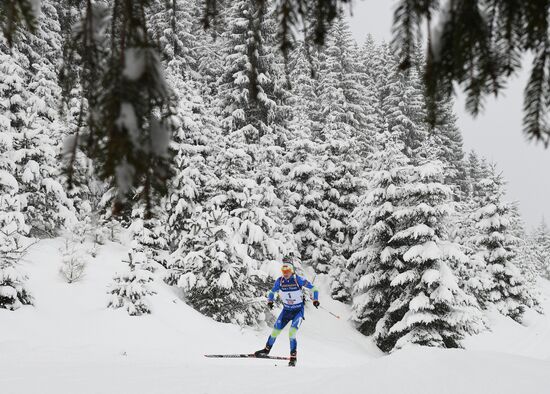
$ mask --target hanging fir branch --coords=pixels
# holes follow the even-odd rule
[[[547,147],[550,142],[550,131],[547,126],[547,117],[550,92],[550,82],[544,67],[549,37],[550,0],[521,1],[517,0],[400,0],[397,6],[394,19],[394,48],[400,55],[403,69],[410,67],[414,49],[413,43],[421,38],[420,26],[426,22],[430,36],[428,40],[427,59],[424,75],[428,100],[428,121],[435,126],[439,114],[438,101],[453,94],[453,84],[457,82],[466,95],[466,109],[475,116],[482,110],[485,97],[489,95],[498,95],[505,86],[508,78],[520,71],[522,56],[533,51],[536,57],[529,82],[525,90],[523,129],[528,137],[543,142]],[[431,26],[432,20],[437,22],[435,26]]]
[[[71,167],[78,145],[94,161],[99,176],[105,180],[113,180],[118,192],[113,205],[113,212],[118,213],[130,197],[139,189],[139,196],[145,203],[147,213],[151,213],[156,195],[164,195],[166,191],[166,182],[171,176],[171,156],[167,147],[172,136],[173,101],[171,92],[165,81],[159,57],[160,52],[151,39],[146,21],[146,8],[150,6],[150,1],[115,0],[110,10],[100,3],[86,0],[86,7],[81,21],[75,26],[74,39],[67,54],[63,74],[69,74],[68,65],[78,57],[81,63],[81,76],[79,80],[85,101],[81,107],[81,117],[87,117],[86,128],[80,123],[71,144],[68,172],[70,183],[73,171]],[[69,91],[77,81],[68,77],[65,90]]]
[[[33,32],[36,26],[37,16],[36,1],[30,0],[3,0],[0,4],[0,23],[4,35],[10,47],[13,45],[15,34],[20,25],[24,25]]]
[[[145,203],[147,213],[151,213],[154,196],[158,193],[162,195],[166,194],[166,181],[171,177],[171,160],[168,147],[172,132],[171,119],[173,115],[172,95],[163,76],[158,50],[150,39],[144,9],[149,6],[149,1],[117,0],[113,9],[112,21],[113,31],[119,30],[119,34],[113,34],[109,66],[103,76],[102,91],[97,104],[97,121],[92,126],[93,141],[88,152],[96,161],[100,175],[106,179],[115,178],[118,194],[115,203],[115,211],[139,186],[141,191],[140,196]]]

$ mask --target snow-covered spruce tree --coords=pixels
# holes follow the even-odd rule
[[[282,254],[283,248],[287,246],[281,236],[281,226],[269,217],[267,210],[261,207],[261,195],[252,193],[254,186],[236,178],[239,171],[233,172],[226,169],[225,174],[230,173],[231,177],[222,178],[216,188],[218,192],[195,218],[195,225],[191,227],[190,237],[193,241],[193,250],[185,254],[179,253],[180,278],[178,285],[184,289],[186,300],[199,311],[219,321],[231,322],[243,325],[252,325],[264,321],[263,306],[256,301],[267,290],[266,275],[261,268]],[[235,187],[242,187],[241,192],[236,192]],[[233,157],[234,166],[238,157]],[[228,154],[238,154],[229,150]]]
[[[174,149],[176,153],[175,158],[177,169],[176,175],[171,182],[167,205],[168,220],[167,227],[170,255],[167,260],[168,275],[165,279],[167,283],[174,285],[178,282],[180,275],[186,270],[185,261],[187,254],[204,247],[204,240],[197,238],[199,224],[197,217],[203,212],[217,182],[213,169],[218,163],[213,162],[214,153],[219,147],[210,143],[219,139],[220,132],[216,121],[209,107],[201,100],[197,90],[192,88],[187,84],[188,92],[195,92],[198,96],[190,97],[180,97],[178,109],[178,116],[181,121],[177,128],[178,133],[175,139]]]
[[[535,266],[538,274],[550,280],[550,230],[543,217],[540,223],[533,232],[529,240],[528,245],[529,249],[531,250]]]
[[[318,52],[313,50],[316,48],[308,48],[306,43],[300,42],[294,51],[291,52],[289,60],[289,76],[291,83],[291,90],[292,94],[290,100],[292,111],[292,115],[289,123],[289,127],[294,137],[300,139],[307,138],[311,139],[314,130],[318,130],[322,121],[321,108],[318,96],[319,91],[318,70],[319,66],[318,57]]]
[[[466,160],[466,174],[467,184],[466,193],[462,195],[462,200],[458,202],[454,228],[455,240],[465,247],[468,254],[473,255],[475,254],[477,247],[473,242],[473,238],[476,234],[475,223],[472,214],[480,207],[482,199],[486,197],[487,190],[481,186],[488,173],[488,166],[485,159],[481,157],[475,152],[471,150]],[[473,272],[469,277],[475,276]],[[465,280],[469,279],[465,276]]]
[[[382,54],[381,61],[390,62],[380,70],[385,72],[389,71],[389,75],[385,76],[380,80],[387,85],[381,87],[380,107],[384,121],[384,126],[392,133],[397,134],[403,143],[404,152],[410,159],[412,164],[418,164],[426,160],[425,153],[428,153],[423,147],[427,139],[426,110],[424,92],[421,79],[415,68],[410,69],[406,74],[400,71],[398,65],[398,60],[388,49],[382,48]]]
[[[59,25],[57,13],[50,0],[43,1],[38,28],[32,33],[25,33],[12,50],[12,57],[4,41],[0,41],[0,49],[4,70],[13,73],[5,81],[3,88],[4,94],[9,94],[11,103],[6,108],[10,122],[9,134],[12,141],[13,156],[16,166],[12,172],[18,181],[21,198],[21,209],[25,216],[26,223],[31,226],[31,235],[51,235],[68,220],[73,222],[74,218],[72,202],[67,196],[59,180],[60,166],[60,143],[64,130],[57,111],[60,105],[60,89],[57,83],[56,62],[61,57]]]
[[[10,158],[9,140],[4,133],[0,133],[5,138],[0,139],[0,308],[15,310],[24,305],[32,304],[32,298],[25,286],[26,276],[19,272],[17,265],[24,249],[23,237],[28,231],[28,226],[25,225],[24,216],[20,209],[20,205],[17,180],[10,173],[15,165]]]
[[[132,316],[137,316],[150,313],[151,311],[146,298],[156,293],[150,289],[149,283],[154,280],[150,271],[146,269],[148,264],[148,257],[144,250],[141,249],[139,244],[133,243],[132,247],[128,254],[128,262],[129,267],[127,271],[121,274],[116,275],[113,279],[114,283],[111,286],[110,292],[111,296],[108,307],[115,308],[123,308]]]
[[[518,250],[518,240],[511,233],[510,204],[503,201],[504,193],[504,182],[501,175],[496,172],[495,166],[491,165],[488,170],[488,176],[481,181],[484,196],[481,198],[479,207],[472,215],[477,233],[473,238],[473,242],[478,248],[477,253],[485,264],[482,271],[478,273],[482,286],[480,290],[475,294],[481,306],[488,309],[493,304],[499,312],[520,322],[527,305],[532,303],[528,300],[531,298],[520,271],[513,263]]]
[[[352,259],[358,278],[354,290],[354,317],[363,333],[372,334],[378,346],[385,351],[398,349],[409,344],[443,347],[460,347],[460,341],[466,334],[478,331],[481,318],[475,299],[461,290],[451,266],[467,259],[456,244],[446,241],[445,219],[451,210],[450,200],[451,192],[450,188],[442,184],[443,174],[441,162],[430,162],[417,166],[407,166],[408,159],[399,152],[404,148],[394,139],[388,138],[381,165],[373,175],[373,184],[357,213],[363,230],[356,237],[357,250]]]
[[[312,265],[318,272],[330,273],[333,296],[342,301],[349,300],[349,274],[346,268],[350,242],[355,230],[350,220],[350,213],[354,208],[360,193],[359,172],[365,164],[364,158],[371,146],[373,122],[372,96],[367,93],[373,90],[369,82],[350,34],[348,24],[343,20],[338,20],[333,28],[335,33],[324,50],[319,53],[304,43],[299,46],[291,58],[291,79],[294,93],[293,104],[295,115],[291,126],[298,140],[289,145],[284,172],[287,178],[288,208],[289,219],[293,224],[295,235],[303,262]],[[308,62],[308,55],[313,62]]]
[[[195,73],[200,76],[201,81],[200,86],[201,96],[205,103],[209,104],[216,99],[218,93],[219,83],[219,78],[223,71],[224,57],[224,46],[226,39],[221,35],[228,30],[228,22],[230,18],[230,9],[233,2],[218,2],[217,5],[219,12],[215,19],[215,23],[207,29],[204,28],[204,5],[203,0],[191,0],[192,3],[191,8],[192,21],[190,33],[193,38],[193,50],[196,55],[195,61],[196,69],[194,69]]]
[[[147,296],[155,294],[150,288],[149,283],[153,281],[152,273],[156,270],[158,264],[163,264],[164,260],[161,256],[161,250],[167,249],[167,243],[163,216],[158,212],[153,212],[153,216],[148,218],[145,207],[135,205],[132,213],[133,219],[129,229],[131,239],[131,246],[128,256],[128,267],[127,271],[114,277],[110,292],[112,296],[108,306],[114,308],[125,308],[130,315],[139,315],[151,312],[146,300]]]
[[[18,132],[30,122],[27,110],[29,94],[28,81],[29,59],[16,47],[9,49],[4,37],[0,35],[0,308],[11,309],[16,309],[25,304],[32,304],[32,299],[25,285],[26,277],[18,269],[17,265],[24,247],[23,242],[23,237],[28,234],[29,228],[26,224],[24,215],[22,211],[25,205],[25,199],[21,191],[20,179],[14,177],[18,168],[17,155],[15,145]]]
[[[221,110],[222,124],[227,135],[240,143],[245,143],[250,145],[259,144],[262,137],[271,132],[271,121],[275,117],[276,105],[273,95],[273,71],[268,61],[271,60],[271,52],[267,47],[266,38],[262,34],[269,26],[269,11],[266,4],[260,5],[250,0],[240,0],[233,3],[230,10],[229,31],[223,36],[227,40],[223,74],[220,79],[219,106]],[[255,35],[256,23],[260,24],[260,32]]]
[[[63,246],[60,249],[62,257],[61,262],[60,273],[65,280],[69,283],[73,283],[78,281],[83,278],[87,263],[86,258],[86,252],[84,249],[85,231],[84,233],[85,227],[77,224],[77,225],[73,227],[71,232],[64,240]]]
[[[509,211],[510,220],[509,233],[516,239],[517,245],[517,252],[513,264],[519,269],[528,291],[524,293],[524,300],[527,306],[542,313],[542,300],[540,290],[538,285],[539,273],[537,272],[536,261],[534,257],[533,250],[530,245],[528,237],[524,227],[524,223],[519,210],[519,202],[514,202],[510,204],[510,213]]]
[[[351,243],[356,231],[356,224],[351,214],[358,204],[359,196],[362,192],[362,182],[360,177],[362,170],[353,146],[347,142],[334,141],[329,144],[330,148],[324,153],[328,155],[325,161],[324,171],[325,175],[325,180],[329,187],[326,199],[327,203],[325,209],[329,219],[326,231],[327,241],[331,246],[333,253],[329,266],[329,274],[331,278],[331,295],[336,299],[346,302],[350,300],[349,274],[347,270],[347,262],[351,255],[352,251]]]
[[[28,81],[27,72],[29,68],[29,59],[16,47],[9,49],[2,36],[0,36],[0,125],[2,132],[3,156],[7,149],[13,150],[13,138],[15,133],[20,129],[29,123],[28,116],[26,110],[29,94],[27,86]],[[15,163],[12,163],[11,174],[15,169]],[[6,156],[3,160],[7,160]]]
[[[196,52],[197,44],[196,39],[193,35],[194,8],[196,5],[194,0],[153,0],[149,11],[150,15],[151,33],[154,40],[159,42],[159,46],[163,53],[161,58],[166,64],[168,68],[173,70],[180,76],[187,79],[191,77],[191,73],[196,69],[196,62],[197,56]]]
[[[285,152],[285,157],[281,169],[284,178],[285,202],[284,212],[285,216],[292,226],[294,237],[302,263],[315,267],[327,272],[329,263],[332,257],[331,245],[326,241],[326,228],[329,222],[329,218],[326,209],[326,197],[329,189],[321,162],[324,156],[324,146],[313,138],[314,134],[322,129],[322,110],[318,96],[319,86],[319,80],[313,77],[311,66],[315,67],[318,76],[318,60],[316,52],[310,53],[313,57],[313,65],[308,62],[306,43],[301,43],[299,47],[293,52],[290,61],[290,79],[292,83],[292,100],[293,116],[289,126],[294,136],[294,140],[288,142]],[[315,49],[309,48],[310,52]]]
[[[373,166],[367,193],[363,195],[353,215],[357,223],[358,230],[353,240],[354,252],[350,259],[350,268],[353,272],[356,279],[353,288],[352,320],[356,322],[359,331],[366,335],[371,335],[375,333],[377,324],[384,316],[395,296],[395,291],[390,285],[392,274],[395,275],[400,267],[395,265],[388,255],[383,253],[387,248],[396,228],[396,224],[393,215],[395,209],[399,206],[401,196],[395,192],[403,187],[409,182],[411,175],[411,168],[398,143],[392,144],[386,143],[385,149],[370,156]]]
[[[350,219],[351,213],[355,207],[360,193],[360,178],[361,164],[365,165],[363,158],[367,156],[371,138],[367,117],[371,103],[364,101],[368,96],[364,91],[362,84],[357,82],[362,78],[357,63],[358,57],[353,44],[349,27],[343,19],[335,23],[333,36],[322,53],[320,67],[319,99],[321,104],[324,123],[319,135],[312,135],[325,147],[322,157],[324,178],[328,186],[325,209],[329,220],[326,230],[326,239],[334,253],[329,264],[330,268],[321,266],[315,268],[320,272],[327,272],[332,269],[333,287],[332,292],[339,300],[347,301],[349,296],[342,282],[348,282],[344,279],[347,260],[350,255],[350,245],[355,229]]]
[[[439,110],[437,123],[433,133],[434,140],[437,147],[437,157],[443,163],[445,176],[444,183],[453,187],[454,201],[461,201],[467,198],[468,186],[467,172],[463,147],[463,141],[461,133],[457,125],[457,118],[453,110],[454,102],[451,98],[443,98],[438,103]]]
[[[241,325],[255,325],[265,320],[264,307],[257,301],[264,295],[265,285],[265,274],[259,271],[258,262],[246,256],[247,251],[237,243],[233,244],[228,237],[234,230],[227,224],[230,218],[226,210],[214,207],[208,207],[196,218],[197,226],[193,229],[196,242],[196,249],[183,256],[181,264],[182,268],[178,286],[183,289],[186,302],[202,313],[218,321],[235,323]]]
[[[181,121],[177,128],[178,134],[175,138],[174,150],[176,150],[175,163],[177,168],[176,175],[171,182],[167,203],[168,220],[167,224],[168,246],[173,255],[167,260],[169,274],[166,279],[169,284],[176,284],[182,268],[182,258],[195,248],[195,242],[193,228],[197,225],[196,219],[211,192],[211,188],[214,183],[212,168],[215,164],[211,162],[212,151],[214,148],[208,143],[215,140],[215,119],[208,120],[212,116],[207,107],[199,101],[195,102],[179,99],[178,114]]]
[[[82,2],[78,0],[60,0],[53,3],[57,11],[62,39],[63,58],[61,68],[58,72],[58,78],[62,96],[61,103],[60,120],[63,124],[66,135],[63,135],[62,166],[62,184],[67,187],[67,196],[72,200],[78,223],[79,228],[84,227],[86,235],[91,237],[93,245],[90,253],[95,257],[98,251],[99,246],[105,242],[106,231],[101,222],[101,213],[100,201],[108,186],[103,181],[99,180],[94,170],[92,162],[79,145],[89,134],[89,130],[85,121],[84,115],[89,106],[88,97],[83,93],[82,82],[84,75],[80,67],[70,60],[74,58],[82,62],[83,53],[87,49],[80,47],[74,52],[71,46],[73,37],[80,34],[80,19]]]
[[[14,265],[8,265],[5,261],[1,263],[0,270],[0,308],[4,309],[15,310],[19,308],[23,305],[28,305],[32,304],[32,298],[25,286],[25,284],[27,277],[17,270]],[[3,244],[5,240],[0,240]],[[0,256],[4,260],[5,256]]]
[[[165,215],[160,209],[155,210],[152,218],[146,218],[145,211],[143,207],[134,206],[133,213],[134,217],[131,224],[128,229],[132,240],[131,245],[134,252],[144,252],[148,260],[140,262],[142,268],[154,272],[157,264],[164,265],[164,258],[161,254],[168,249],[168,245],[166,227],[164,224],[166,220]]]
[[[469,195],[474,202],[479,202],[483,198],[484,198],[487,191],[482,182],[489,174],[489,166],[486,159],[484,157],[480,157],[475,151],[471,151],[468,155],[466,169],[467,167],[467,177],[469,186]]]
[[[219,151],[216,160],[220,165],[211,197],[195,220],[197,224],[193,228],[193,235],[195,242],[195,250],[184,256],[182,264],[184,268],[178,285],[184,289],[186,298],[191,305],[203,313],[219,321],[232,322],[241,325],[253,325],[264,322],[264,306],[256,301],[264,295],[269,286],[266,273],[271,263],[282,256],[291,245],[279,220],[272,217],[272,209],[263,208],[265,196],[257,192],[261,189],[253,179],[243,179],[243,174],[250,173],[252,162],[251,156],[245,153],[243,149],[227,148]]]
[[[229,30],[224,36],[228,43],[224,58],[224,70],[219,82],[217,105],[220,109],[222,133],[217,139],[218,143],[211,159],[214,166],[214,176],[209,178],[205,188],[211,191],[201,210],[195,213],[195,225],[191,227],[193,241],[190,249],[174,252],[180,254],[178,268],[180,275],[178,285],[184,289],[185,298],[195,309],[219,321],[230,322],[242,325],[254,325],[262,322],[265,318],[262,305],[255,301],[267,288],[266,274],[260,269],[283,254],[287,246],[284,228],[281,224],[280,215],[276,214],[280,204],[268,203],[272,195],[264,181],[271,176],[263,163],[269,155],[264,140],[273,141],[272,123],[278,116],[272,65],[272,52],[263,34],[270,28],[268,5],[244,0],[232,3],[228,20]],[[259,33],[255,35],[253,23],[260,23]]]
[[[359,159],[363,159],[372,148],[374,133],[374,123],[372,117],[374,113],[374,97],[372,96],[373,86],[369,86],[371,81],[363,66],[360,53],[351,35],[349,25],[345,19],[339,18],[332,27],[331,35],[324,49],[320,52],[319,61],[319,84],[318,91],[323,119],[323,129],[319,135],[315,134],[312,136],[322,141],[329,141],[337,137],[343,137],[352,138],[355,152],[360,154]]]
[[[359,50],[360,50],[359,56],[361,64],[368,78],[374,83],[378,77],[378,70],[376,69],[380,67],[376,59],[379,55],[380,47],[376,42],[372,34],[368,33],[363,43]],[[376,92],[371,92],[372,96],[376,98]]]
[[[206,188],[208,177],[212,175],[212,167],[216,164],[210,163],[211,153],[216,145],[211,143],[216,140],[220,130],[213,112],[215,108],[205,101],[213,99],[201,94],[205,82],[198,72],[197,56],[196,52],[201,45],[193,41],[204,37],[192,37],[195,27],[193,23],[196,1],[172,2],[169,15],[171,27],[162,30],[163,38],[171,48],[165,51],[167,66],[167,77],[178,98],[176,131],[172,147],[175,154],[176,176],[171,180],[167,202],[168,219],[167,228],[170,252],[178,251],[166,262],[173,269],[166,280],[172,284],[177,283],[180,258],[194,248],[191,228],[194,224],[194,215],[204,203],[208,194]]]
[[[375,100],[374,106],[375,114],[376,129],[384,131],[388,130],[388,126],[385,115],[384,104],[390,93],[390,77],[392,74],[394,61],[388,44],[375,45],[367,40],[363,48],[364,54],[363,64],[372,78],[374,86],[373,93]]]
[[[282,216],[279,211],[281,207],[280,193],[273,187],[281,181],[277,168],[282,163],[282,149],[279,147],[285,143],[285,113],[288,109],[285,104],[286,93],[281,85],[281,74],[280,58],[277,57],[274,40],[275,30],[272,10],[268,2],[260,4],[249,0],[234,3],[231,8],[231,16],[228,20],[230,31],[225,37],[228,41],[223,74],[220,82],[218,103],[221,109],[221,124],[227,147],[235,150],[229,154],[219,151],[219,162],[232,169],[232,158],[236,153],[242,169],[241,173],[229,171],[230,176],[237,181],[239,177],[246,182],[252,179],[256,185],[250,183],[246,186],[251,188],[250,195],[259,194],[258,206],[280,226]],[[220,179],[224,176],[217,169],[217,174]]]
[[[312,266],[327,272],[328,266],[333,254],[331,246],[326,240],[326,230],[329,220],[326,210],[327,203],[325,199],[329,186],[324,179],[323,171],[318,160],[321,153],[319,145],[309,139],[299,139],[289,144],[289,151],[282,169],[286,179],[284,189],[288,192],[285,207],[285,213],[293,227],[294,237],[302,263]]]

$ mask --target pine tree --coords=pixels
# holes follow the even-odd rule
[[[467,254],[473,256],[478,248],[473,241],[476,232],[473,214],[480,206],[482,200],[486,195],[486,189],[481,187],[483,179],[488,175],[488,167],[484,158],[480,158],[476,152],[471,151],[466,161],[466,170],[467,188],[462,200],[457,203],[457,212],[454,219],[455,227],[455,240],[465,247]],[[467,273],[464,279],[467,280],[475,276],[473,271]],[[472,256],[472,264],[477,265],[474,258]]]
[[[214,176],[212,168],[216,165],[212,161],[214,147],[208,143],[216,139],[219,130],[215,120],[207,107],[201,100],[197,95],[195,100],[179,99],[178,114],[181,121],[177,128],[178,134],[175,138],[177,173],[170,185],[170,192],[167,201],[168,218],[167,229],[169,240],[169,249],[173,252],[178,249],[178,259],[193,249],[194,242],[191,228],[196,225],[195,216],[199,213],[211,194],[211,187],[214,183]],[[172,261],[171,265],[177,263]]]
[[[298,255],[303,263],[314,267],[321,272],[328,272],[332,252],[326,238],[326,229],[329,219],[326,210],[326,197],[329,186],[324,177],[324,170],[321,165],[324,155],[324,146],[312,135],[318,135],[323,126],[322,106],[319,97],[320,92],[319,79],[319,61],[318,52],[306,42],[301,42],[292,54],[289,61],[290,79],[292,86],[292,95],[291,99],[293,114],[289,125],[293,138],[286,146],[284,162],[280,168],[285,181],[281,188],[285,191],[284,204],[284,215],[292,227],[292,231],[297,248]]]
[[[224,55],[223,47],[226,41],[222,36],[223,32],[227,30],[227,20],[229,16],[229,10],[231,3],[227,2],[219,2],[218,5],[221,9],[218,15],[216,25],[207,30],[204,29],[204,25],[201,21],[204,16],[204,10],[201,4],[202,0],[194,0],[195,5],[193,14],[194,18],[194,22],[191,27],[191,31],[194,38],[196,55],[196,71],[200,77],[201,83],[201,94],[204,100],[208,104],[215,100],[219,87],[218,80],[223,71]]]
[[[84,275],[87,263],[83,244],[85,239],[85,227],[81,225],[76,225],[71,229],[71,233],[64,239],[64,244],[60,249],[62,257],[61,262],[60,273],[68,283],[73,283],[79,281]]]
[[[535,266],[538,273],[542,276],[550,279],[550,231],[543,217],[540,223],[534,231],[530,238],[529,247],[532,252]]]
[[[363,78],[356,51],[347,22],[342,19],[335,23],[333,36],[319,56],[319,83],[312,83],[303,76],[301,81],[314,86],[316,91],[317,108],[309,115],[308,134],[320,149],[317,160],[323,163],[320,176],[326,185],[324,195],[320,196],[326,216],[326,228],[323,232],[324,240],[332,252],[317,251],[324,261],[313,261],[313,266],[319,273],[328,273],[333,266],[332,274],[334,287],[333,294],[342,300],[348,300],[348,289],[342,288],[342,282],[347,282],[345,268],[350,255],[349,248],[355,229],[349,219],[361,192],[360,181],[361,165],[370,148],[372,127],[368,122],[368,115],[373,112],[363,85],[357,82]],[[303,89],[312,89],[306,85]],[[310,101],[312,97],[303,97]],[[308,254],[302,257],[308,259]]]
[[[24,236],[28,233],[29,229],[25,222],[25,218],[21,210],[21,197],[17,180],[12,174],[16,166],[12,153],[13,149],[9,131],[11,126],[11,121],[3,114],[14,114],[10,111],[1,111],[0,116],[0,124],[6,126],[5,131],[0,132],[0,308],[15,310],[24,305],[32,304],[32,298],[25,286],[26,276],[18,271],[17,264],[22,256],[25,245]],[[0,105],[9,105],[9,100],[1,96]],[[13,79],[8,78],[3,81],[8,83],[17,81],[17,75],[13,75]],[[12,102],[14,106],[18,103],[17,99]],[[5,70],[3,63],[0,70]]]
[[[373,133],[372,117],[373,113],[373,98],[369,91],[369,77],[360,61],[360,54],[354,41],[347,21],[341,18],[333,25],[331,37],[321,54],[319,65],[319,97],[322,107],[323,114],[326,118],[324,124],[325,129],[318,135],[312,136],[323,141],[329,141],[333,138],[343,136],[350,137],[358,142],[356,148],[361,155],[365,156],[371,149]]]
[[[387,84],[382,89],[380,106],[386,127],[392,134],[396,134],[403,143],[404,154],[410,159],[412,164],[418,164],[426,160],[422,155],[424,151],[423,145],[427,140],[426,110],[422,82],[415,69],[411,69],[405,74],[397,68],[397,59],[388,51],[383,51],[382,61],[389,62],[383,70],[389,69],[389,75],[378,82]]]
[[[27,277],[20,272],[11,264],[6,264],[5,260],[6,256],[0,256],[3,261],[0,267],[0,308],[14,310],[18,309],[23,305],[28,305],[32,304],[32,298],[25,286],[25,284]],[[1,239],[2,244],[7,241]],[[13,255],[13,250],[9,253]],[[6,247],[2,245],[3,249]]]
[[[288,153],[285,159],[286,163],[281,167],[286,179],[284,188],[287,192],[285,208],[285,215],[292,225],[294,237],[302,263],[314,267],[320,272],[328,272],[329,264],[332,257],[331,245],[326,240],[326,229],[329,223],[329,218],[326,209],[327,203],[325,199],[329,186],[323,176],[323,171],[318,161],[321,151],[319,145],[309,139],[298,139],[290,144]]]
[[[196,61],[197,55],[195,52],[196,45],[195,38],[192,31],[193,25],[193,14],[195,5],[193,0],[154,0],[149,10],[150,14],[150,22],[152,26],[151,34],[153,39],[159,42],[159,47],[163,52],[162,60],[166,62],[167,68],[184,78],[190,78],[192,74],[192,70],[196,70]]]
[[[113,279],[114,283],[111,286],[110,292],[111,296],[108,307],[115,308],[123,308],[132,316],[137,316],[151,313],[151,311],[146,298],[156,293],[150,289],[149,284],[153,279],[151,272],[147,270],[148,266],[148,258],[144,250],[140,250],[140,244],[134,243],[128,255],[128,270],[121,274],[117,274]]]
[[[378,345],[384,352],[398,349],[410,343],[428,346],[447,347],[460,347],[460,340],[468,333],[478,331],[481,318],[475,299],[462,291],[451,267],[467,260],[456,244],[446,241],[445,220],[450,211],[450,188],[442,184],[443,174],[441,162],[431,162],[418,166],[407,165],[409,161],[402,153],[403,147],[394,136],[387,138],[385,156],[380,158],[380,165],[373,176],[373,184],[357,213],[361,230],[356,238],[357,251],[352,257],[354,269],[358,278],[354,290],[354,319],[358,322],[360,331],[373,335]]]
[[[478,253],[485,264],[483,271],[479,273],[483,287],[476,295],[481,305],[485,308],[492,304],[503,314],[516,320],[520,321],[528,303],[527,288],[519,270],[513,263],[518,251],[518,240],[511,233],[510,205],[503,201],[504,191],[504,182],[501,175],[497,173],[495,167],[491,166],[488,170],[488,176],[482,180],[481,185],[483,192],[479,207],[473,214],[477,232],[472,241],[478,248]]]
[[[195,309],[217,320],[245,325],[257,325],[265,320],[261,305],[254,302],[267,288],[267,276],[264,271],[276,258],[280,258],[288,246],[287,232],[277,212],[282,204],[273,187],[273,176],[269,170],[269,165],[278,165],[278,150],[269,148],[274,142],[274,123],[279,117],[279,110],[272,51],[267,37],[271,34],[271,22],[267,5],[245,0],[232,3],[228,20],[227,45],[216,105],[220,108],[222,134],[217,136],[217,143],[210,159],[214,167],[214,173],[204,178],[204,187],[208,192],[200,210],[194,211],[190,200],[182,202],[190,211],[193,224],[180,240],[178,250],[172,254],[173,261],[170,282],[179,276],[178,285],[183,288],[186,299]],[[260,28],[257,32],[251,23],[259,23]]]
[[[134,214],[135,218],[129,228],[129,232],[132,239],[132,251],[146,254],[146,261],[141,261],[141,268],[154,272],[158,263],[161,265],[164,263],[164,259],[161,255],[162,251],[168,249],[167,236],[165,228],[162,223],[163,219],[161,214],[157,214],[156,217],[145,219],[143,218],[144,214],[143,210],[134,208]]]
[[[10,161],[7,139],[3,139],[0,143],[0,308],[15,310],[24,305],[32,304],[32,298],[25,286],[26,276],[19,271],[16,265],[22,256],[25,244],[24,236],[28,231],[23,215],[20,209],[21,205],[19,200],[17,180],[9,173],[10,169],[14,167],[14,163]]]
[[[33,33],[25,33],[23,39],[12,49],[13,57],[9,58],[9,51],[5,43],[0,43],[0,52],[7,63],[3,71],[13,73],[6,80],[2,90],[9,100],[5,106],[10,123],[8,128],[16,166],[13,171],[19,185],[22,207],[26,221],[31,227],[31,234],[52,235],[61,227],[75,220],[73,205],[59,181],[60,163],[59,157],[61,140],[65,129],[56,110],[60,105],[60,89],[57,83],[56,62],[61,56],[61,39],[57,12],[50,1],[43,1],[38,28]]]
[[[352,147],[345,143],[334,142],[330,144],[331,148],[327,153],[329,157],[325,160],[325,179],[330,188],[327,193],[325,210],[329,218],[326,235],[334,253],[329,264],[332,268],[329,272],[333,279],[331,291],[334,298],[343,301],[349,301],[349,294],[350,288],[345,282],[349,283],[347,268],[347,261],[351,255],[351,242],[356,231],[356,225],[351,218],[351,214],[356,207],[362,190],[362,184],[360,177],[362,169],[357,161],[357,156]]]
[[[265,274],[260,271],[258,261],[248,256],[249,252],[238,243],[243,239],[233,241],[227,236],[235,232],[229,223],[230,218],[226,210],[214,206],[206,209],[196,217],[196,226],[192,229],[195,242],[195,249],[184,255],[180,254],[181,259],[179,277],[177,285],[184,290],[185,300],[198,311],[218,321],[235,323],[241,325],[257,325],[265,320],[264,308],[256,301],[264,295],[266,290]]]
[[[27,105],[28,91],[27,87],[29,60],[16,48],[12,48],[11,54],[4,39],[0,37],[0,308],[16,309],[23,305],[32,303],[32,299],[24,284],[27,277],[18,271],[16,264],[20,259],[24,244],[24,236],[28,234],[29,229],[25,221],[25,216],[22,211],[25,205],[25,200],[22,194],[19,180],[12,175],[16,173],[17,165],[17,158],[14,154],[14,139],[17,135],[19,129],[29,122],[26,109]]]
[[[454,102],[450,99],[442,99],[438,104],[440,110],[440,114],[436,128],[433,131],[435,142],[438,152],[438,159],[444,164],[445,176],[445,184],[452,186],[455,201],[459,201],[465,199],[468,192],[468,185],[467,172],[463,147],[463,141],[461,133],[457,125],[457,117],[454,112],[453,106]]]
[[[213,113],[212,107],[204,100],[211,100],[199,94],[204,81],[196,81],[184,75],[193,74],[187,63],[187,72],[182,75],[169,67],[169,77],[178,95],[178,104],[177,111],[179,122],[176,126],[176,134],[174,140],[175,161],[177,168],[176,175],[170,184],[170,190],[167,202],[168,219],[167,226],[169,248],[172,253],[167,260],[169,271],[168,276],[164,279],[171,285],[177,284],[181,272],[185,270],[184,259],[187,254],[194,251],[199,242],[194,231],[197,226],[197,217],[212,194],[212,186],[216,183],[213,168],[217,165],[213,161],[214,152],[218,147],[210,142],[217,140],[220,134],[218,122]]]
[[[397,268],[388,256],[383,254],[395,231],[395,224],[392,217],[394,208],[399,202],[399,197],[395,192],[396,188],[402,188],[409,181],[411,169],[408,165],[408,160],[401,151],[398,143],[393,140],[391,144],[387,141],[385,151],[372,155],[373,171],[370,175],[370,181],[367,193],[361,197],[361,201],[353,214],[358,224],[358,231],[353,240],[354,252],[350,259],[350,264],[356,279],[353,289],[352,319],[357,323],[359,331],[367,335],[375,334],[377,323],[383,318],[391,303],[393,290],[390,284],[392,273],[397,272]]]

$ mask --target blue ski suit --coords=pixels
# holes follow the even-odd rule
[[[299,327],[304,316],[304,301],[302,289],[304,287],[312,290],[314,300],[318,300],[318,290],[309,282],[306,279],[294,274],[288,279],[281,277],[276,280],[272,289],[268,295],[269,301],[273,301],[276,293],[281,291],[281,299],[283,303],[283,309],[276,321],[272,332],[267,342],[267,347],[271,348],[275,342],[276,338],[288,323],[292,322],[289,330],[290,348],[291,353],[295,353],[297,348],[296,334]]]

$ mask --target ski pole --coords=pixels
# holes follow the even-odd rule
[[[333,316],[338,319],[340,319],[340,316],[337,315],[325,308],[321,305],[319,305],[321,309],[325,310],[327,312]]]

